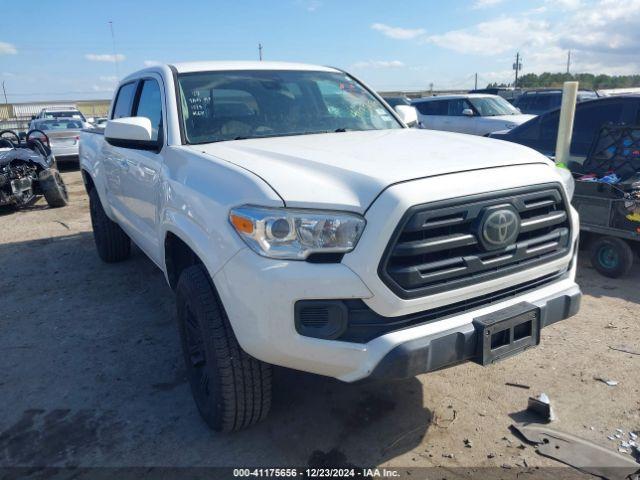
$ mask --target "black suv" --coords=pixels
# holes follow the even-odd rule
[[[573,132],[570,150],[571,157],[576,161],[583,161],[589,151],[591,145],[600,129],[605,125],[640,125],[640,95],[620,95],[622,96],[605,97],[581,103],[576,106]],[[487,135],[492,138],[501,139],[528,146],[548,156],[554,155],[558,131],[560,108],[534,118],[508,131],[495,132]]]
[[[562,96],[562,89],[545,89],[543,90],[535,90],[527,91],[520,95],[514,102],[514,106],[520,109],[521,113],[538,115],[560,107]],[[594,91],[586,90],[579,90],[577,101],[581,102],[598,98],[598,94]]]

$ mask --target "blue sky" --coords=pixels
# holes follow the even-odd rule
[[[0,80],[4,81],[10,102],[49,99],[109,98],[117,79],[150,63],[198,60],[257,60],[257,43],[263,43],[265,60],[297,61],[337,66],[349,70],[377,89],[427,89],[432,82],[435,88],[471,88],[476,71],[482,86],[491,81],[512,81],[511,67],[517,49],[522,53],[524,72],[564,71],[568,49],[572,49],[572,70],[617,74],[640,73],[640,0],[455,0],[443,1],[411,0],[381,1],[311,0],[213,1],[31,0],[28,15],[16,14],[0,28]],[[116,64],[109,28],[110,19],[114,25]],[[1,0],[7,14],[8,0]]]

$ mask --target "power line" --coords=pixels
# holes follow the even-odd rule
[[[120,76],[119,73],[118,56],[116,52],[115,36],[114,34],[113,25],[113,21],[110,20],[108,23],[109,23],[112,41],[112,44],[114,60],[116,73],[116,77],[119,81]]]

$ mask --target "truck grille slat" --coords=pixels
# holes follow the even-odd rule
[[[566,255],[570,249],[570,223],[568,205],[558,184],[549,184],[419,205],[409,209],[398,226],[386,250],[378,270],[383,281],[402,298],[413,298],[470,285],[546,263]],[[520,232],[514,232],[513,240],[497,247],[489,246],[482,230],[491,212],[499,209],[507,209],[517,214]]]
[[[404,243],[396,246],[393,251],[393,256],[410,256],[433,252],[465,246],[473,245],[477,243],[475,236],[467,234],[460,234],[462,235],[447,236],[434,238],[430,240],[422,240]]]

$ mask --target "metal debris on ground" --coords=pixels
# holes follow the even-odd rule
[[[615,380],[606,379],[601,377],[594,377],[594,380],[599,381],[606,384],[611,387],[616,386],[620,383],[619,382]]]
[[[621,480],[640,471],[640,465],[627,456],[618,453],[609,449],[570,434],[550,429],[543,425],[537,424],[513,424],[513,428],[529,442],[536,445],[536,451],[541,455],[554,459],[571,466],[579,470],[611,480]]]
[[[465,447],[468,448],[472,448],[472,441],[470,439],[466,438],[464,440]]]
[[[557,420],[557,418],[550,403],[550,400],[547,394],[543,393],[536,397],[529,397],[527,410],[535,413],[543,417],[547,421],[552,421]]]
[[[457,416],[457,411],[454,409],[452,409],[452,414],[451,418],[443,418],[436,412],[433,417],[432,424],[440,428],[447,428],[456,420]]]
[[[506,382],[505,385],[508,386],[524,389],[530,389],[530,387],[529,385],[511,382]]]
[[[640,357],[640,351],[632,349],[632,348],[626,345],[619,345],[615,346],[609,346],[609,349],[633,355],[639,355]]]
[[[453,459],[454,457],[454,455],[449,453],[444,453],[443,452],[442,457],[447,458]]]

